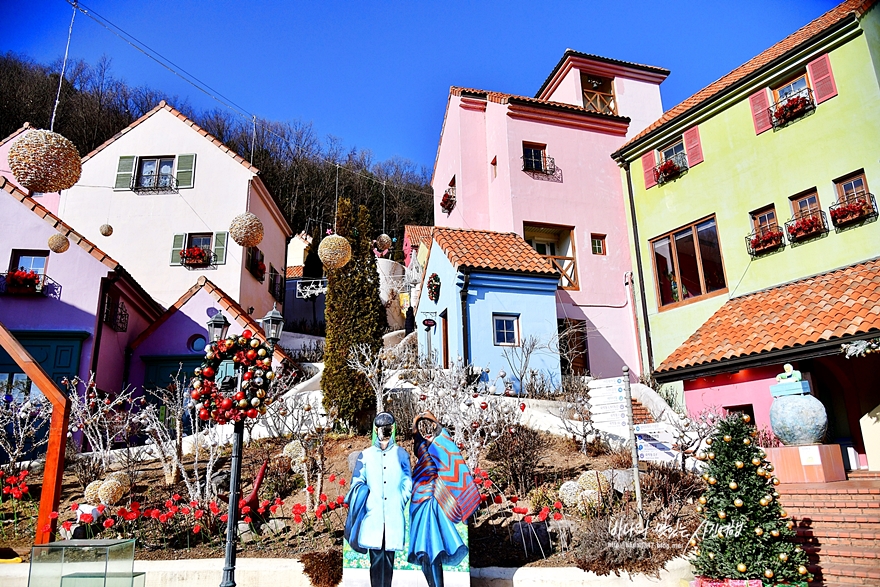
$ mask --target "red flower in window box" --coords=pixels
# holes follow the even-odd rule
[[[181,263],[187,265],[199,265],[208,263],[208,251],[198,246],[194,246],[180,251]]]
[[[762,229],[750,240],[751,248],[755,253],[776,248],[782,244],[783,234],[781,230],[777,228],[770,229]]]
[[[774,117],[777,122],[786,123],[791,121],[799,117],[805,113],[809,104],[807,97],[798,95],[789,98],[778,105],[774,111]]]
[[[790,224],[787,228],[791,239],[797,239],[812,235],[824,229],[823,223],[820,216],[817,214],[802,217],[796,220],[795,224]]]
[[[674,160],[670,159],[660,164],[657,168],[655,173],[657,182],[661,184],[670,181],[679,175],[681,171],[680,167]]]
[[[31,271],[21,269],[7,274],[6,279],[7,292],[14,294],[22,294],[37,293],[41,282],[41,274]]]
[[[830,209],[832,221],[837,227],[860,219],[870,215],[873,211],[873,207],[866,198],[860,197],[853,200],[838,204]]]

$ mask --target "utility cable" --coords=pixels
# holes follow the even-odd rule
[[[67,41],[61,71],[59,78],[59,83],[55,102],[53,107],[50,125],[50,132],[54,132],[54,124],[58,106],[60,102],[60,96],[64,79],[64,75],[70,47],[74,22],[77,11],[77,0],[72,0],[73,12],[69,28]]]

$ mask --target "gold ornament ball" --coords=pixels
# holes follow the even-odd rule
[[[759,500],[759,504],[762,506],[767,506],[769,502],[764,498],[762,498]]]
[[[714,560],[715,556],[715,554],[710,552],[709,554],[708,552],[708,558],[709,556],[710,560]]]
[[[351,247],[348,241],[345,237],[335,234],[326,237],[321,242],[318,249],[318,255],[324,266],[330,269],[337,269],[342,267],[350,261],[352,252]]]
[[[797,546],[795,548],[795,552],[798,553],[802,552],[802,551],[801,547]]]
[[[704,509],[702,505],[697,505],[695,509],[695,510],[697,513],[701,513],[705,510]]]
[[[8,151],[8,164],[18,183],[24,187],[35,192],[47,193],[56,192],[70,188],[80,179],[82,168],[81,158],[74,144],[62,135],[46,130],[36,130],[25,133]]]
[[[778,557],[780,561],[785,562],[787,561],[789,557],[788,556],[786,553],[780,553]]]
[[[754,429],[749,433],[752,438],[757,438],[758,434],[758,433],[757,429]]]
[[[802,565],[800,566],[799,566],[797,570],[799,574],[803,575],[807,573],[808,571],[806,567]]]
[[[751,443],[751,442],[750,438],[744,438],[743,440],[743,444],[746,445],[750,445]]]
[[[717,479],[714,479],[716,478],[710,476],[708,479],[708,483],[711,485],[715,485],[717,483]]]
[[[749,423],[751,421],[751,417],[747,414],[743,414],[742,418],[745,423]]]
[[[772,578],[774,575],[773,571],[769,569],[766,569],[764,572],[764,576],[767,578]]]
[[[252,338],[250,342],[250,347],[255,349],[261,345],[259,344],[261,344],[259,340],[255,338]]]
[[[794,522],[791,520],[790,520],[786,523],[786,527],[791,530],[794,526]]]
[[[688,544],[692,547],[696,546],[697,542],[694,538],[690,539]]]
[[[249,212],[245,212],[235,217],[230,224],[229,232],[235,242],[241,246],[246,247],[253,247],[259,245],[263,238],[264,232],[263,224],[257,216]]]
[[[764,458],[766,457],[766,453],[763,449],[759,449],[758,454],[759,457],[763,459]]]
[[[731,442],[732,438],[730,435],[725,435],[723,438],[724,442]]]
[[[762,528],[761,527],[757,527],[756,529],[755,527],[755,534],[758,536],[762,536],[764,532]]]
[[[760,467],[759,467],[756,472],[757,475],[762,477],[766,474],[766,470],[764,468]]]
[[[779,479],[774,477],[771,479],[771,483],[775,486],[778,486],[780,483]]]
[[[256,396],[261,399],[266,397],[266,391],[262,389],[260,389],[256,392]]]
[[[741,508],[744,504],[743,500],[742,500],[738,498],[734,500],[734,505],[739,508],[740,506]]]
[[[111,236],[113,233],[113,227],[108,224],[104,224],[100,226],[99,231],[102,236],[107,237]]]
[[[703,473],[701,476],[703,479],[708,481],[709,477],[709,474],[707,473]]]
[[[780,510],[779,517],[782,518],[786,518],[787,516],[787,512],[784,510]]]
[[[707,446],[711,446],[713,441],[712,440],[711,438],[710,438],[706,440],[706,444]]]
[[[772,472],[774,469],[774,465],[773,467],[772,463],[768,463],[765,468],[767,469],[765,470]]]
[[[741,573],[745,573],[747,569],[746,565],[742,563],[738,563],[740,564],[737,564],[737,571]]]
[[[756,457],[752,459],[751,462],[753,465],[757,466],[761,465],[761,459],[760,459]]]
[[[729,484],[729,488],[732,490],[736,490],[738,489],[738,485],[735,481],[731,481]]]
[[[266,379],[272,380],[275,377],[274,372],[270,371],[268,371],[265,375]]]
[[[719,511],[717,514],[719,518],[720,519],[724,520],[727,516],[726,512],[722,511]]]
[[[779,531],[774,529],[775,530],[771,530],[771,536],[775,537],[779,537],[780,534]]]
[[[380,251],[384,251],[390,249],[392,245],[392,241],[390,237],[386,234],[381,234],[376,240],[377,249]]]
[[[736,460],[735,465],[737,469],[741,469],[744,467],[744,463],[741,461],[737,461]]]
[[[714,452],[709,452],[707,455],[709,459],[710,460],[714,460],[716,455],[715,454]]]
[[[55,233],[48,238],[48,248],[55,253],[63,253],[69,249],[70,243],[68,238],[64,235],[60,233]]]
[[[240,399],[238,403],[239,408],[247,408],[248,406],[249,405],[247,400],[245,399]]]
[[[267,354],[267,350],[262,348],[257,351],[258,356],[262,358],[266,356]]]
[[[698,499],[698,500],[700,504],[706,505],[707,501],[706,497],[702,496]]]

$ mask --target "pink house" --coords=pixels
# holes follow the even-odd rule
[[[433,174],[435,225],[518,233],[553,264],[561,275],[556,297],[558,323],[577,328],[587,352],[572,367],[573,372],[605,377],[619,375],[624,364],[636,375],[643,371],[638,349],[633,306],[632,267],[620,172],[609,154],[662,114],[659,85],[670,72],[661,68],[618,61],[568,50],[534,97],[455,87],[451,88]]]

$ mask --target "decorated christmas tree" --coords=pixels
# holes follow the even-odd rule
[[[807,569],[807,554],[791,540],[795,535],[793,521],[789,519],[779,500],[777,488],[779,481],[773,474],[773,465],[767,460],[765,451],[756,445],[757,430],[748,415],[734,414],[719,420],[715,433],[706,441],[708,446],[699,458],[707,463],[702,476],[708,485],[696,508],[702,517],[702,525],[689,544],[694,548],[692,562],[699,576],[722,581],[726,579],[739,580],[730,584],[750,585],[759,584],[743,580],[759,580],[766,586],[790,584],[804,584],[812,578]]]

